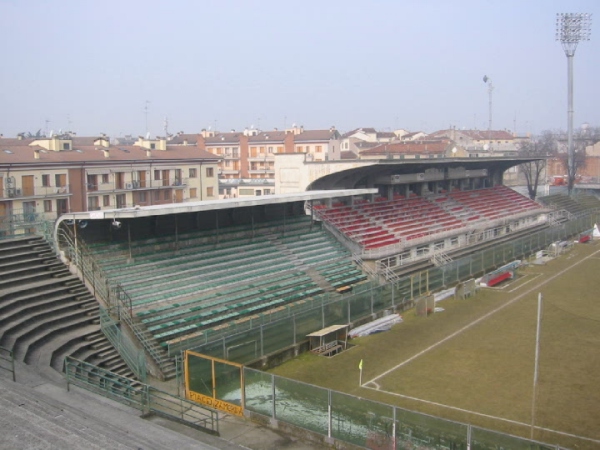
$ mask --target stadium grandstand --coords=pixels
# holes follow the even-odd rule
[[[390,162],[339,172],[316,180],[307,192],[243,199],[231,199],[175,205],[165,205],[63,215],[56,223],[55,239],[67,263],[81,258],[90,260],[85,278],[93,271],[92,285],[104,308],[121,308],[120,318],[127,321],[152,358],[152,370],[160,377],[173,377],[176,371],[174,357],[182,350],[193,348],[206,339],[209,331],[235,330],[259,317],[303,306],[310,298],[323,294],[348,292],[364,283],[386,283],[408,273],[449,262],[453,258],[492,244],[550,226],[568,218],[564,211],[535,202],[502,185],[502,171],[522,161],[511,159],[483,160]]]

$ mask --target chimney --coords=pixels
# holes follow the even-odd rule
[[[109,158],[110,154],[109,155],[109,151],[108,149],[104,149],[102,150],[105,158]]]
[[[183,145],[188,145],[188,140],[186,139],[183,140]]]
[[[23,136],[24,137],[22,133],[21,133],[17,135],[17,139],[19,140],[23,140]]]
[[[34,152],[34,158],[36,159],[40,159],[40,151],[37,149],[35,149]]]
[[[151,150],[147,149],[146,151],[146,155],[149,159],[152,155]]]

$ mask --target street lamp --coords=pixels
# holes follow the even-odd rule
[[[591,31],[592,14],[584,13],[558,13],[556,23],[556,40],[561,42],[562,46],[567,57],[568,67],[568,165],[567,170],[568,178],[569,193],[570,195],[575,176],[573,140],[573,60],[577,46],[580,41],[587,41],[590,39]]]

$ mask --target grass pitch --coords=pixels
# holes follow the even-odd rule
[[[332,359],[306,354],[273,370],[276,374],[359,396],[450,419],[570,448],[600,449],[600,244],[577,245],[571,252],[543,266],[531,266],[520,270],[517,279],[499,289],[482,289],[476,296],[463,300],[448,299],[438,303],[446,310],[426,318],[417,317],[412,310],[404,313],[404,321],[387,332],[353,340],[354,347]],[[538,384],[534,407],[533,382],[538,292],[543,294],[543,307]],[[359,386],[358,362],[363,361],[362,386]]]

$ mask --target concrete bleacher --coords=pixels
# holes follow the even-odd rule
[[[47,241],[36,235],[18,238],[0,240],[0,346],[12,350],[16,360],[41,367],[51,367],[59,371],[63,371],[63,361],[66,356],[72,356],[126,376],[134,375],[101,331],[99,323],[99,304],[83,283],[57,258]]]
[[[131,298],[135,317],[144,324],[149,333],[163,345],[174,339],[182,340],[192,333],[288,305],[300,300],[363,281],[367,278],[351,261],[349,252],[325,230],[311,226],[306,216],[286,219],[285,234],[281,230],[281,221],[272,221],[254,226],[250,235],[248,227],[238,226],[219,229],[219,242],[215,238],[215,233],[202,231],[178,236],[176,243],[171,236],[135,241],[130,249],[127,243],[91,246],[96,258],[109,279],[120,284]]]
[[[579,194],[575,197],[571,197],[566,194],[559,193],[539,198],[540,202],[548,206],[553,208],[567,211],[575,216],[586,213],[591,210],[600,210],[600,200],[594,196],[590,195]]]
[[[534,214],[542,209],[541,205],[505,186],[497,186],[491,188],[443,193],[421,197],[413,195],[409,197],[397,196],[391,200],[380,197],[371,202],[361,199],[353,204],[334,203],[330,208],[320,204],[314,209],[317,216],[335,227],[347,237],[361,246],[365,250],[389,246],[440,233],[463,228],[473,224],[528,213]]]

